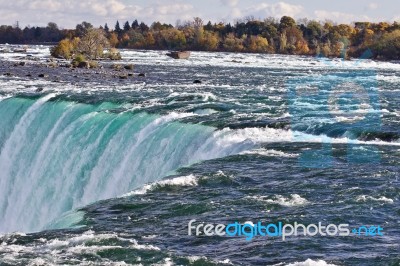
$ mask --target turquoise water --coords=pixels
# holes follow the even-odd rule
[[[399,158],[400,152],[399,109],[399,67],[395,64],[368,61],[344,62],[301,57],[212,53],[194,53],[192,60],[172,63],[155,52],[125,51],[123,56],[148,76],[143,80],[135,80],[127,86],[116,82],[106,85],[99,83],[70,84],[2,77],[0,109],[0,233],[0,264],[8,265],[225,265],[399,265]],[[259,237],[249,241],[242,237],[188,236],[188,222],[193,219],[206,223],[222,223],[254,221],[349,224],[353,228],[364,225],[383,226],[385,235],[373,237],[352,235],[345,237],[291,237],[287,240]],[[203,79],[202,85],[193,85],[193,79]],[[34,92],[38,87],[45,88],[40,94]]]

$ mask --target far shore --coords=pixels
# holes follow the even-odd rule
[[[218,53],[223,53],[244,54],[248,54],[271,55],[277,55],[300,56],[317,58],[340,59],[348,61],[355,60],[370,60],[378,62],[388,62],[398,64],[400,64],[400,60],[392,60],[381,58],[372,58],[366,57],[368,58],[346,57],[347,58],[342,57],[328,56],[329,57],[322,56],[318,56],[310,54],[302,54],[296,55],[284,53],[266,53],[242,51],[243,52],[235,52],[223,50],[214,51],[200,50],[189,50],[195,52]],[[0,44],[0,47],[9,45],[10,46],[24,47],[28,46],[47,46],[51,47],[57,45],[57,43],[30,43],[29,44],[25,43],[5,44]],[[132,48],[121,48],[118,50],[135,51],[163,51],[165,52],[174,51],[174,49],[162,49],[158,48],[150,49],[142,48],[138,49]],[[102,61],[101,57],[98,61]],[[368,50],[365,52],[368,53]]]

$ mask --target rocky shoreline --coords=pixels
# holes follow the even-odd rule
[[[139,82],[143,82],[146,78],[146,73],[136,72],[132,64],[123,64],[109,60],[98,62],[98,66],[94,68],[84,67],[73,67],[68,61],[50,58],[45,61],[46,62],[33,60],[9,61],[0,59],[0,75],[8,77],[14,77],[35,80],[46,80],[52,82],[63,82],[75,84],[84,83],[88,83],[115,84],[116,82],[126,84]]]

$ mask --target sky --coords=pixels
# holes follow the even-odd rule
[[[59,0],[0,0],[0,25],[15,25],[18,20],[20,27],[31,26],[45,26],[49,22],[54,22],[61,28],[73,28],[82,21],[87,21],[96,26],[104,25],[106,22],[112,29],[118,19],[122,25],[126,21],[131,22],[136,19],[147,24],[158,21],[175,25],[179,22],[191,21],[195,17],[201,17],[204,21],[221,22],[231,22],[251,16],[257,19],[263,19],[267,17],[274,17],[279,18],[284,15],[292,16],[297,19],[305,18],[323,21],[330,20],[339,23],[350,23],[356,21],[385,21],[389,22],[400,21],[400,1],[396,0],[337,0],[333,1],[315,0],[304,0],[300,1],[292,0],[277,1],[273,0],[203,0],[199,1],[191,0],[184,1],[178,0]]]

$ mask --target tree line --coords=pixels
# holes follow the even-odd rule
[[[284,16],[280,19],[268,18],[264,20],[258,20],[251,17],[232,23],[204,23],[202,19],[197,17],[192,20],[174,25],[156,22],[149,25],[135,20],[131,23],[127,21],[121,25],[119,21],[111,28],[106,24],[97,28],[103,32],[110,46],[118,48],[174,50],[218,51],[310,55],[319,55],[329,57],[359,57],[368,49],[372,50],[373,58],[385,60],[400,59],[400,23],[396,22],[392,23],[382,22],[377,23],[367,22],[358,22],[351,24],[337,24],[330,22],[320,22],[313,20],[302,19],[297,21],[288,16]],[[62,30],[54,23],[50,23],[45,27],[27,27],[23,29],[13,26],[0,26],[0,43],[19,43],[58,42],[62,40],[73,43],[75,38],[81,38],[88,29],[94,28],[92,24],[83,22],[71,30]]]

